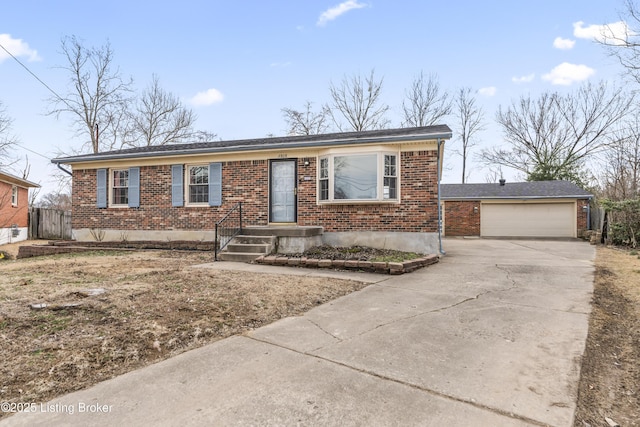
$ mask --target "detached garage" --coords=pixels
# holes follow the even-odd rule
[[[594,196],[569,181],[547,181],[508,183],[503,180],[496,184],[441,184],[441,197],[444,216],[444,236],[520,237],[578,237],[588,228],[589,216],[589,200]]]

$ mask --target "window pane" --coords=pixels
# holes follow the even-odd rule
[[[194,166],[189,168],[189,203],[209,203],[209,167],[204,165],[202,166]]]
[[[383,198],[386,199],[396,199],[397,197],[397,178],[389,177],[385,177],[384,179]]]
[[[394,155],[385,155],[385,170],[384,175],[387,176],[396,176],[396,156]]]
[[[114,188],[113,191],[113,196],[112,203],[116,205],[124,204],[128,204],[128,188],[123,188],[119,187],[121,188]]]
[[[115,205],[128,205],[128,178],[129,170],[113,170],[112,173],[113,178],[112,191],[112,198],[111,203]]]
[[[209,180],[208,179],[208,166],[197,166],[190,168],[190,184],[208,184]]]
[[[328,158],[324,158],[320,159],[320,178],[323,179],[328,178]]]
[[[334,199],[377,199],[377,154],[370,155],[334,156]]]
[[[208,203],[209,199],[208,196],[208,185],[191,185],[189,188],[189,203]]]
[[[320,200],[328,200],[329,198],[329,190],[328,192],[329,186],[328,179],[322,179],[324,180],[320,180],[320,184],[319,195]]]

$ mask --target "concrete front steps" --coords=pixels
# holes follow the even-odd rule
[[[242,234],[235,236],[218,256],[218,260],[242,262],[252,262],[259,257],[273,253],[300,253],[312,246],[316,246],[321,244],[322,227],[301,226],[249,226],[242,229]]]
[[[261,256],[272,253],[275,249],[277,240],[275,236],[259,236],[242,234],[234,237],[225,248],[224,251],[218,254],[218,259],[225,261],[250,262]]]

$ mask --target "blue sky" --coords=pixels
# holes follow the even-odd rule
[[[59,48],[62,37],[75,35],[88,47],[110,42],[122,75],[134,78],[136,88],[142,90],[156,73],[163,88],[181,98],[198,116],[196,128],[213,132],[224,140],[286,134],[281,108],[301,108],[307,99],[317,106],[329,102],[329,84],[355,74],[367,75],[374,68],[376,76],[384,78],[383,99],[391,108],[390,118],[394,127],[400,125],[400,108],[405,91],[417,73],[437,73],[442,87],[453,92],[461,86],[472,87],[485,114],[488,129],[478,136],[478,147],[503,144],[500,131],[493,122],[498,105],[506,106],[521,95],[574,90],[581,82],[605,80],[620,83],[620,68],[594,40],[600,25],[619,22],[624,1],[571,0],[505,1],[446,1],[334,0],[162,1],[112,0],[108,2],[24,0],[4,3],[0,15],[0,44],[17,56],[28,68],[57,92],[66,93],[67,76],[58,67],[65,64]],[[0,99],[13,121],[13,132],[22,146],[38,153],[26,152],[32,165],[30,179],[44,185],[43,193],[55,190],[47,158],[55,157],[56,150],[80,146],[82,141],[75,137],[67,117],[46,116],[50,92],[0,49]],[[455,138],[447,144],[445,182],[460,182],[460,159],[453,152],[459,143]],[[471,182],[485,182],[486,169],[472,160]],[[518,177],[505,169],[506,178],[514,181]],[[453,117],[444,122],[455,128]]]

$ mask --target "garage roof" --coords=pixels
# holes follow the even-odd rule
[[[569,181],[557,180],[553,181],[511,182],[505,182],[504,185],[497,183],[447,184],[441,184],[441,199],[446,200],[453,200],[468,199],[472,200],[487,199],[531,199],[554,198],[591,198],[593,195]]]

